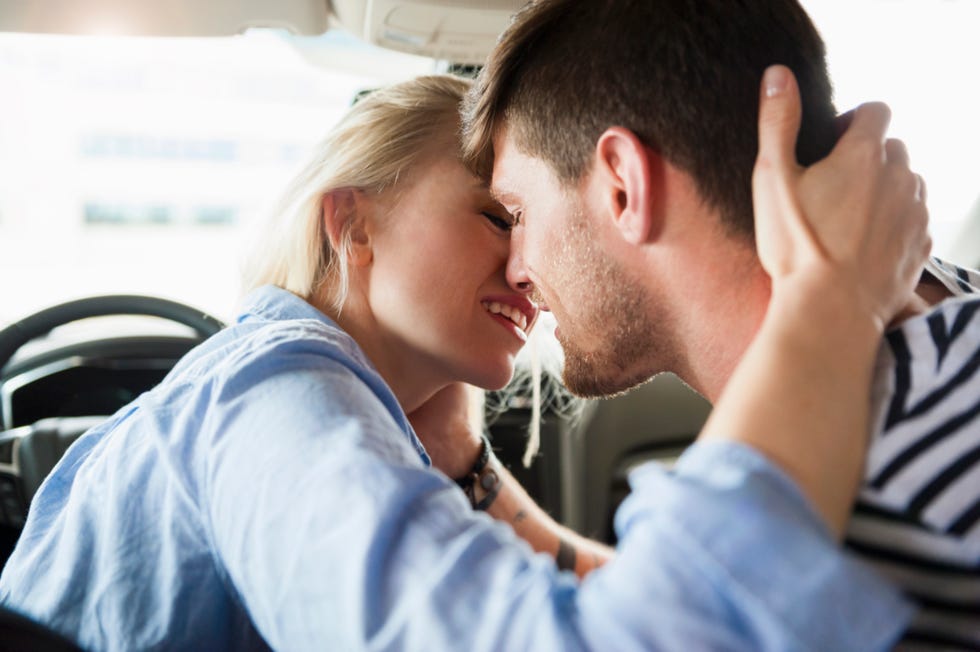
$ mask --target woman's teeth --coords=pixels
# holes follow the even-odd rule
[[[526,330],[527,324],[527,318],[520,310],[514,307],[496,302],[482,302],[482,304],[490,313],[503,315],[511,320],[522,331]]]

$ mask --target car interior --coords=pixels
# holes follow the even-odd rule
[[[189,305],[150,296],[102,295],[69,301],[22,316],[0,333],[0,559],[6,559],[15,543],[35,491],[72,442],[86,430],[160,381],[185,352],[222,327],[221,320]],[[511,394],[508,409],[493,412],[489,429],[496,453],[544,508],[562,522],[597,539],[614,542],[611,514],[628,491],[626,476],[633,465],[649,458],[673,459],[696,434],[709,409],[705,401],[674,378],[666,375],[620,399],[585,403],[574,417],[544,409],[540,449],[528,468],[522,462],[532,412]],[[343,0],[326,3],[298,0],[274,3],[225,1],[213,4],[206,14],[189,2],[163,9],[150,3],[63,2],[40,13],[21,3],[4,3],[0,9],[0,32],[78,34],[96,16],[110,16],[130,34],[146,36],[229,36],[257,26],[286,29],[295,34],[319,34],[329,30],[345,30],[377,46],[445,62],[445,70],[471,75],[521,2],[517,0],[465,4],[450,2],[364,2]],[[147,330],[142,322],[106,333],[96,324],[114,315],[138,315],[171,322],[161,334],[159,325]],[[76,335],[69,325],[82,319],[93,324]]]
[[[183,354],[220,329],[231,313],[177,290],[160,299],[158,292],[136,293],[124,282],[113,292],[111,280],[90,295],[76,289],[73,300],[52,300],[33,290],[30,301],[20,302],[4,290],[0,329],[0,566],[16,542],[35,491],[71,443],[87,429],[159,382]],[[0,36],[40,34],[81,39],[120,33],[129,38],[208,39],[215,42],[232,41],[252,29],[290,35],[293,54],[305,66],[334,66],[351,76],[363,64],[356,49],[343,52],[315,42],[328,35],[350,36],[370,46],[383,63],[384,50],[408,57],[415,69],[473,74],[523,0],[274,0],[175,0],[165,3],[142,0],[46,0],[42,2],[0,2]],[[674,376],[664,374],[626,394],[611,399],[584,402],[574,416],[544,406],[540,448],[529,467],[522,464],[531,413],[527,400],[511,395],[506,406],[492,415],[489,427],[495,452],[542,507],[562,523],[588,536],[614,544],[613,513],[628,492],[629,470],[653,458],[669,464],[693,441],[710,410],[709,404]],[[974,179],[949,235],[946,255],[963,265],[980,266],[980,208]],[[125,220],[96,207],[85,213],[86,225],[103,230]],[[11,255],[2,250],[5,230],[17,226],[0,197],[0,258]],[[207,247],[214,248],[222,236],[209,225]],[[5,285],[18,283],[9,268],[1,268]],[[202,157],[221,155],[214,147],[197,152]],[[153,213],[146,220],[167,221]],[[863,10],[881,3],[862,2]],[[27,274],[44,272],[35,266]],[[134,227],[131,238],[141,237]]]

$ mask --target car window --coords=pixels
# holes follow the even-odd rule
[[[255,30],[229,38],[141,38],[0,34],[0,84],[5,98],[0,107],[0,325],[60,301],[97,294],[138,293],[173,298],[229,319],[238,296],[239,255],[255,221],[265,215],[285,183],[358,92],[391,81],[433,71],[434,61],[369,46],[337,30],[320,37],[294,37],[281,32]]]
[[[239,262],[253,225],[266,214],[283,185],[359,91],[402,78],[441,69],[435,61],[369,46],[337,29],[319,37],[298,37],[275,31],[254,30],[240,36],[220,38],[145,38],[0,34],[0,195],[0,326],[43,307],[68,299],[107,293],[140,293],[180,300],[229,320],[239,296]],[[980,151],[980,130],[975,125],[976,62],[980,60],[980,42],[970,33],[980,21],[980,4],[969,0],[868,0],[842,2],[804,1],[826,40],[838,106],[843,110],[868,99],[884,99],[894,107],[892,133],[908,142],[914,166],[927,179],[935,252],[966,265],[977,265],[959,237],[970,214],[978,221],[974,152]]]
[[[980,39],[975,38],[976,26],[980,24],[980,4],[972,0],[946,0],[939,2],[924,0],[805,0],[801,1],[824,37],[838,109],[847,110],[864,101],[884,100],[893,108],[889,135],[904,139],[910,150],[912,167],[926,179],[934,252],[963,265],[980,267],[980,181],[976,173],[975,153],[980,145],[980,126],[977,121],[978,69],[980,62]],[[971,219],[977,234],[968,240],[962,237]]]

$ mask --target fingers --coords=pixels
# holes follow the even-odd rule
[[[886,161],[903,169],[910,169],[910,160],[907,148],[902,140],[890,138],[885,143],[885,149]],[[924,179],[918,174],[913,174],[913,178],[915,186],[914,193],[914,197],[917,201],[924,202],[926,198],[926,189]]]
[[[841,141],[851,140],[866,139],[879,145],[885,143],[885,136],[891,117],[891,111],[886,104],[879,102],[872,102],[861,105],[854,110],[850,125],[841,137]]]
[[[777,65],[768,67],[763,76],[759,112],[759,154],[757,163],[764,168],[770,166],[777,170],[787,171],[799,169],[796,158],[795,150],[802,114],[801,101],[795,79],[791,71],[785,66]]]
[[[885,141],[885,149],[886,159],[888,162],[897,164],[904,167],[910,167],[910,161],[907,149],[905,145],[901,140],[890,138]]]
[[[919,174],[911,172],[911,166],[908,151],[903,141],[893,138],[888,138],[885,143],[885,154],[887,163],[896,166],[910,175],[914,189],[913,195],[915,200],[924,203],[926,198],[926,188],[924,179]]]
[[[891,229],[879,233],[879,240],[893,243],[894,249],[892,255],[898,257],[899,263],[895,268],[907,282],[908,293],[912,292],[920,277],[922,269],[931,249],[932,242],[928,232],[929,217],[928,208],[923,200],[924,184],[921,176],[912,172],[899,154],[895,160],[889,159],[887,166],[889,170],[883,187],[889,188],[890,202],[887,213],[890,218],[885,225]],[[885,311],[884,316],[894,316],[907,304],[907,297],[899,294],[890,314]],[[893,146],[887,147],[890,155],[896,152]]]

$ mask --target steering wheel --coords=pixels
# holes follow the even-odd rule
[[[130,295],[112,295],[87,298],[63,303],[28,316],[0,331],[0,372],[4,369],[19,349],[28,342],[47,333],[56,327],[85,318],[116,315],[143,315],[163,318],[191,327],[202,340],[218,332],[223,326],[221,321],[199,310],[177,302],[148,296]],[[19,528],[23,523],[31,498],[43,480],[70,445],[87,429],[107,418],[103,416],[84,417],[54,417],[42,419],[33,424],[5,431],[0,427],[0,446],[14,440],[18,442],[17,453],[9,468],[0,473],[0,488],[15,501],[0,508],[0,526]],[[0,567],[10,551],[0,550]]]
[[[223,326],[221,321],[201,311],[180,303],[155,297],[135,295],[109,295],[81,299],[60,304],[43,310],[14,323],[0,331],[0,371],[4,368],[16,352],[26,343],[47,333],[54,328],[78,320],[92,317],[116,315],[142,315],[160,317],[191,327],[204,339],[218,332]]]

